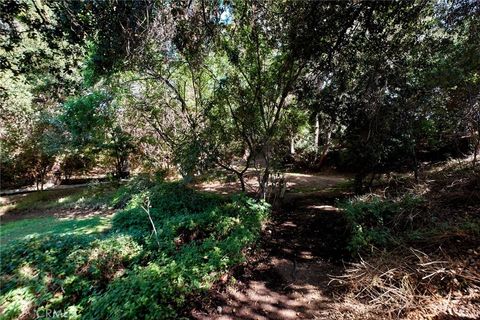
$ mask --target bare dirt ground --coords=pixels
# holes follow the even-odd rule
[[[221,319],[225,320],[240,319],[361,319],[374,318],[363,305],[335,301],[336,288],[330,284],[332,276],[341,275],[344,269],[342,260],[347,256],[344,251],[347,228],[342,215],[334,205],[336,198],[345,196],[337,191],[329,192],[327,190],[347,181],[347,177],[336,175],[313,175],[293,173],[286,173],[285,177],[287,184],[287,195],[274,211],[271,221],[264,233],[259,251],[249,261],[232,272],[227,279],[212,290],[194,307],[190,316],[195,319]],[[226,194],[239,189],[239,183],[206,182],[200,185],[200,189]],[[257,179],[253,174],[247,177],[248,190],[254,192]]]
[[[214,319],[221,320],[248,319],[253,320],[282,319],[400,319],[471,320],[480,318],[480,300],[463,302],[461,298],[449,297],[432,297],[430,309],[435,311],[432,315],[416,312],[401,316],[397,313],[387,314],[385,310],[363,303],[351,296],[347,295],[343,286],[332,278],[344,275],[349,262],[348,254],[344,250],[349,231],[341,211],[335,207],[336,200],[348,196],[339,189],[331,188],[347,181],[347,177],[297,174],[286,174],[289,191],[283,201],[273,212],[271,222],[263,233],[260,248],[253,248],[255,253],[243,264],[221,279],[219,283],[196,302],[192,302],[191,312],[186,316],[201,320]],[[202,185],[212,191],[228,193],[234,186],[238,191],[238,185],[234,184],[211,183]],[[255,180],[251,177],[250,183],[254,184]]]
[[[337,276],[343,273],[343,260],[346,256],[344,249],[347,230],[343,216],[334,206],[334,197],[319,194],[312,197],[289,196],[285,199],[281,209],[275,211],[272,221],[265,232],[265,236],[262,241],[262,250],[254,259],[253,265],[247,264],[235,271],[226,285],[217,288],[202,300],[202,304],[193,309],[191,316],[195,319],[319,319],[378,319],[365,306],[353,303],[339,302],[335,299],[337,288],[331,284],[331,276]]]
[[[347,177],[339,175],[334,175],[330,174],[326,175],[318,175],[295,173],[286,173],[285,178],[287,185],[287,190],[296,192],[299,191],[318,191],[338,185],[339,183],[343,183],[347,181]],[[233,192],[238,192],[240,189],[240,183],[237,181],[233,182],[213,181],[208,181],[196,185],[196,187],[204,191],[215,192],[221,194],[229,194]],[[251,192],[255,193],[257,191],[258,183],[258,178],[254,172],[249,172],[246,176],[246,186],[247,192]]]

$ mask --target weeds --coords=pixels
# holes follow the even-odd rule
[[[434,296],[438,298],[453,295],[457,292],[475,296],[474,292],[480,290],[480,270],[474,265],[480,263],[480,256],[477,251],[473,264],[468,258],[460,261],[452,259],[446,254],[441,252],[429,255],[419,250],[411,249],[400,249],[389,253],[385,251],[380,252],[376,251],[374,255],[367,260],[362,259],[356,263],[352,263],[346,270],[345,275],[334,278],[333,281],[345,284],[354,298],[364,301],[375,308],[396,318],[404,316],[411,311],[419,311],[424,315],[434,315],[447,310],[454,302],[449,298],[450,305],[444,305],[436,303],[431,303]]]

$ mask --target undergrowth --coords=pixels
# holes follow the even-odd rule
[[[206,290],[231,267],[244,259],[245,250],[256,242],[269,211],[269,205],[241,196],[227,199],[194,191],[180,183],[156,182],[143,176],[105,195],[104,202],[108,206],[125,207],[113,217],[111,229],[97,235],[79,234],[58,234],[38,236],[12,241],[1,249],[1,288],[0,307],[3,314],[1,319],[28,318],[38,318],[52,310],[61,310],[63,318],[76,319],[174,319],[179,317],[189,298]]]
[[[376,247],[387,248],[399,244],[404,236],[413,230],[413,221],[417,207],[423,202],[423,198],[409,194],[407,194],[402,197],[391,199],[386,199],[376,195],[370,195],[354,198],[339,205],[344,211],[348,223],[350,228],[350,239],[348,243],[348,249],[354,254]]]
[[[333,278],[346,290],[346,294],[361,300],[376,308],[378,312],[393,318],[403,318],[416,311],[428,318],[446,312],[454,314],[456,306],[468,303],[472,304],[480,298],[480,206],[480,172],[472,168],[469,163],[458,162],[432,168],[418,184],[405,178],[400,183],[396,180],[378,188],[369,194],[351,199],[340,204],[347,219],[350,230],[348,247],[355,261],[347,267],[344,276]]]

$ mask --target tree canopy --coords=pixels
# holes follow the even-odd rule
[[[340,2],[251,0],[223,1],[210,0],[188,1],[45,1],[7,0],[2,2],[0,44],[3,183],[10,184],[21,176],[25,182],[38,179],[40,167],[44,170],[54,162],[88,155],[92,163],[109,164],[120,177],[130,161],[134,167],[154,169],[175,167],[187,180],[213,167],[221,167],[235,174],[245,188],[243,177],[247,169],[257,169],[260,193],[265,194],[270,174],[285,167],[291,159],[308,158],[321,166],[327,158],[336,166],[356,173],[357,190],[362,190],[367,176],[390,168],[416,170],[422,157],[439,157],[478,149],[480,76],[479,4],[474,1]],[[60,135],[55,148],[38,142],[38,136]],[[36,161],[26,160],[44,155],[51,159],[36,169],[30,168]],[[33,139],[38,151],[28,151]]]

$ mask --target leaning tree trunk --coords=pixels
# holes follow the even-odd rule
[[[222,161],[216,160],[215,162],[221,167],[235,174],[239,180],[240,181],[241,189],[242,192],[245,192],[246,190],[245,174],[250,167],[250,165],[253,154],[250,150],[246,149],[245,150],[246,162],[245,167],[241,170],[237,170],[231,166],[226,165],[221,162]]]
[[[246,187],[245,180],[244,176],[242,172],[236,172],[236,173],[241,185],[241,191],[244,192],[246,191]]]
[[[319,162],[318,167],[320,168],[323,164],[325,161],[330,147],[331,131],[331,126],[329,126],[326,136],[326,138],[324,146]]]

